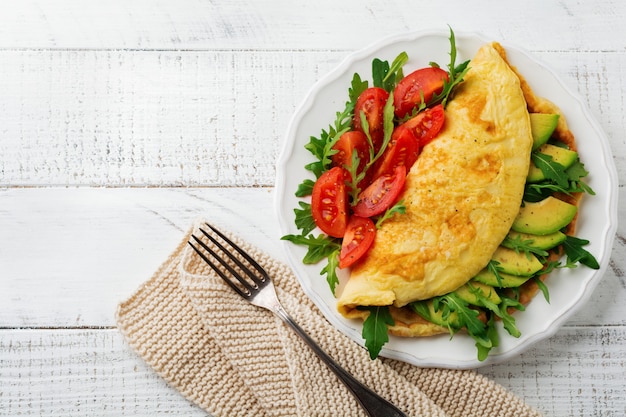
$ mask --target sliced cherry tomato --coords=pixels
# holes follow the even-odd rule
[[[354,130],[344,133],[333,147],[333,149],[338,151],[331,158],[333,166],[336,166],[346,168],[346,181],[350,182],[352,180],[347,168],[352,166],[352,156],[355,150],[356,151],[359,159],[359,165],[357,169],[357,174],[361,173],[366,165],[370,160],[369,145],[366,136],[363,132]],[[359,182],[358,186],[362,187],[369,182],[366,174],[366,178]]]
[[[402,165],[406,167],[406,171],[408,172],[419,156],[420,148],[418,140],[410,129],[400,124],[394,131],[390,141],[382,157],[376,164],[375,172],[372,178],[377,178],[384,174],[392,174],[397,166]]]
[[[366,217],[362,217],[354,215],[349,220],[343,240],[339,258],[339,268],[346,268],[352,265],[366,253],[374,241],[376,232],[376,228],[372,220]]]
[[[444,82],[450,80],[447,72],[440,68],[434,67],[426,67],[415,71],[406,76],[399,82],[394,91],[394,103],[395,113],[397,117],[402,118],[411,113],[415,108],[419,106],[423,99],[426,104],[431,100],[434,94],[438,94],[443,90]]]
[[[418,139],[420,147],[423,147],[435,138],[439,133],[444,125],[445,115],[443,106],[440,104],[430,108],[426,109],[400,126],[404,126],[411,130],[414,136]]]
[[[371,217],[382,213],[393,205],[396,201],[404,186],[406,175],[406,168],[403,164],[395,167],[393,173],[384,174],[377,178],[364,190],[359,195],[359,200],[353,209],[354,214],[363,217]]]
[[[376,153],[378,151],[383,141],[384,133],[384,108],[389,96],[388,92],[382,88],[376,87],[370,87],[363,91],[359,96],[355,105],[353,125],[355,130],[364,131],[361,121],[361,112],[364,112],[368,125],[370,135]]]
[[[348,219],[347,190],[344,181],[345,176],[344,169],[339,167],[334,167],[324,173],[318,178],[313,187],[311,201],[311,208],[313,220],[320,229],[329,236],[338,237],[342,237],[345,232]]]

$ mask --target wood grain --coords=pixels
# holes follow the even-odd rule
[[[0,186],[227,186],[272,186],[275,178],[275,164],[291,115],[312,85],[344,57],[346,53],[239,51],[232,52],[160,51],[0,51],[0,91],[3,140],[0,144]],[[599,119],[612,142],[620,140],[626,121],[622,112],[614,117],[608,110],[623,105],[624,90],[618,88],[626,62],[626,52],[605,54],[577,53],[539,54],[574,90],[578,90],[595,116]],[[618,166],[624,163],[624,152],[614,152]]]
[[[135,356],[116,329],[87,330],[69,329],[65,330],[6,330],[0,341],[0,349],[3,353],[0,383],[2,387],[0,415],[52,415],[60,412],[65,416],[100,415],[98,416],[173,414],[181,416],[199,416],[205,414],[186,400],[156,375],[140,358]],[[618,416],[623,415],[625,389],[623,384],[626,353],[620,348],[625,342],[623,333],[614,329],[584,328],[565,328],[554,338],[539,344],[512,361],[506,368],[495,366],[485,368],[478,371],[524,398],[526,402],[550,416],[584,417],[589,415]],[[605,363],[607,367],[591,367],[582,365],[594,358]],[[588,346],[599,343],[604,347],[604,352],[588,350]],[[550,380],[549,388],[540,382]],[[158,405],[153,404],[158,397]]]
[[[408,0],[289,2],[285,0],[234,1],[97,0],[34,0],[26,2],[0,2],[0,416],[28,415],[107,416],[172,414],[190,416],[206,415],[165,384],[130,350],[114,326],[114,307],[158,268],[196,217],[208,218],[284,260],[274,209],[275,162],[291,115],[312,85],[350,53],[384,37],[407,31],[453,27],[456,32],[476,31],[500,41],[522,47],[551,67],[584,101],[609,139],[621,184],[626,183],[626,118],[624,111],[626,56],[626,1],[573,2],[537,0],[514,2],[490,0],[469,6],[462,0],[414,3]],[[479,369],[549,416],[625,416],[626,398],[623,382],[626,377],[626,228],[619,224],[609,269],[588,302],[555,334],[509,362]],[[619,195],[619,219],[626,219],[626,196],[621,185]]]
[[[575,2],[533,0],[514,2],[491,0],[476,4],[469,8],[460,0],[455,0],[446,4],[420,3],[417,8],[412,1],[392,0],[384,2],[352,0],[341,1],[323,0],[312,2],[281,0],[235,0],[224,2],[145,0],[129,2],[121,0],[95,0],[86,5],[79,0],[35,0],[30,2],[4,3],[0,19],[0,48],[37,49],[43,48],[66,49],[208,49],[351,50],[360,48],[379,39],[400,32],[451,27],[458,31],[482,32],[497,39],[503,39],[523,45],[528,49],[550,51],[622,51],[626,32],[623,22],[626,6],[623,1]]]

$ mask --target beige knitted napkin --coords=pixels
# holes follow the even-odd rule
[[[347,390],[294,333],[271,313],[250,305],[233,292],[195,253],[187,244],[189,234],[197,229],[195,224],[177,248],[150,279],[118,307],[116,318],[119,328],[131,346],[154,370],[183,395],[215,417],[261,416],[366,416]],[[345,368],[363,382],[411,416],[435,416],[518,417],[541,415],[504,388],[474,372],[438,369],[426,369],[387,359],[370,360],[365,350],[333,328],[301,290],[291,269],[234,236],[235,241],[258,260],[266,269],[274,281],[281,301],[288,313],[333,357]]]

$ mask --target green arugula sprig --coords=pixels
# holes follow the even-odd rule
[[[396,214],[402,214],[406,213],[406,207],[404,204],[404,200],[400,200],[395,204],[391,207],[387,209],[384,213],[377,218],[375,224],[376,229],[380,228],[384,222],[392,217]]]
[[[544,154],[538,151],[533,151],[531,155],[531,159],[536,166],[541,170],[546,179],[538,183],[527,184],[524,196],[524,200],[530,202],[539,201],[554,193],[558,192],[570,195],[574,193],[586,193],[591,195],[595,195],[593,189],[582,180],[589,174],[581,162],[578,158],[570,167],[566,168],[561,164],[557,162],[549,155]]]
[[[391,67],[388,62],[375,58],[372,63],[372,71],[373,85],[384,89],[388,92],[392,92],[395,88],[398,82],[404,77],[403,72],[403,67],[408,60],[408,56],[406,52],[401,52],[392,62]]]
[[[353,102],[348,102],[343,112],[337,112],[334,124],[330,125],[328,130],[322,130],[319,138],[311,136],[309,142],[304,147],[316,157],[316,161],[305,165],[306,169],[314,173],[317,179],[328,169],[331,163],[331,156],[338,151],[332,149],[343,133],[347,132],[351,129],[354,106]]]
[[[395,323],[387,306],[359,306],[358,310],[366,310],[370,313],[364,321],[362,331],[362,336],[365,341],[365,345],[368,350],[371,359],[375,359],[379,354],[385,344],[389,341],[388,326],[393,326]]]
[[[457,66],[456,61],[457,55],[455,35],[453,31],[450,27],[450,35],[449,39],[450,43],[450,61],[448,65],[448,70],[449,80],[444,81],[443,89],[440,93],[433,96],[429,105],[440,103],[445,107],[455,87],[462,82],[469,69],[469,60],[465,61]],[[435,63],[431,63],[432,66],[439,66]]]
[[[305,264],[316,264],[326,259],[326,264],[321,271],[319,275],[326,275],[326,279],[334,296],[336,288],[339,283],[337,272],[339,254],[341,249],[341,243],[339,239],[332,238],[322,234],[315,236],[312,234],[304,235],[291,234],[281,237],[281,240],[286,240],[298,245],[307,246],[307,251],[302,261]]]
[[[588,240],[582,239],[572,236],[568,236],[563,244],[563,248],[567,258],[566,267],[574,267],[579,263],[596,270],[600,268],[600,266],[598,262],[592,254],[582,247],[590,243]]]
[[[390,142],[394,127],[394,116],[393,93],[390,93],[383,109],[383,140],[379,150],[376,152],[369,130],[369,124],[363,111],[360,115],[363,131],[367,139],[369,152],[369,161],[362,169],[359,174],[358,170],[360,163],[360,159],[355,148],[351,157],[351,166],[343,166],[350,174],[350,180],[348,186],[350,193],[350,202],[352,206],[358,204],[358,197],[361,191],[359,184],[369,171],[384,154]]]
[[[502,272],[502,267],[499,266],[500,264],[501,263],[493,259],[489,261],[487,265],[487,269],[495,276],[497,281],[499,285],[501,285],[503,280],[501,274],[500,276],[500,272]]]
[[[549,254],[547,251],[533,247],[533,239],[524,239],[519,234],[513,238],[509,236],[505,237],[505,238],[501,244],[503,246],[513,250],[517,253],[523,252],[530,259],[531,253],[544,260]]]
[[[450,328],[451,336],[463,328],[467,331],[468,335],[474,339],[477,347],[480,346],[485,349],[491,349],[493,345],[492,341],[488,335],[486,324],[480,319],[480,311],[472,306],[453,292],[442,296],[434,297],[433,302],[434,312],[442,311],[442,317],[445,319],[455,312],[456,316],[456,326]]]

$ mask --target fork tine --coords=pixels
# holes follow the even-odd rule
[[[252,282],[252,284],[249,282],[240,274],[223,258],[219,256],[218,261],[225,267],[226,267],[231,274],[250,291],[257,289],[263,282],[263,280],[256,277],[254,273],[239,259],[230,251],[223,246],[216,238],[207,233],[203,228],[198,229],[229,258]],[[214,253],[215,256],[218,256]]]
[[[234,277],[239,281],[241,285],[245,287],[246,291],[244,291],[231,280],[208,256],[190,241],[188,243],[209,266],[233,289],[243,298],[249,298],[253,289],[253,287],[246,281],[227,263],[222,259],[207,245],[194,235],[190,236],[205,250],[210,253],[212,257],[220,262],[231,274]]]
[[[255,282],[261,283],[270,279],[264,268],[257,263],[250,255],[233,242],[221,232],[210,224],[209,223],[205,223],[208,227],[240,254],[248,263],[256,269],[258,273],[262,275],[262,279],[260,279],[256,276],[235,257],[210,235],[202,229],[199,229],[214,243],[235,262],[236,262],[239,267],[246,270],[248,274]]]

